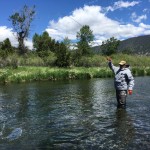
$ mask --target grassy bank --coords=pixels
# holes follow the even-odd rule
[[[0,69],[0,81],[1,83],[18,82],[23,82],[37,81],[46,80],[56,80],[75,79],[81,79],[96,78],[108,77],[112,76],[112,75],[111,71],[107,68],[100,68],[96,67],[92,68],[83,68],[83,67],[68,69],[62,68],[58,68],[40,67],[20,67],[17,69],[9,69],[11,68]]]
[[[18,67],[18,69],[7,68],[1,69],[0,70],[0,83],[8,83],[13,82],[17,83],[26,82],[36,81],[59,80],[77,79],[81,79],[100,78],[106,78],[113,77],[113,74],[111,70],[107,67],[92,67],[88,68],[82,67],[77,67],[69,69],[65,68],[61,68],[39,67]],[[139,76],[150,75],[150,68],[146,67],[141,68],[137,67],[133,67],[132,70],[134,76]]]
[[[106,58],[106,56],[96,55],[91,56],[89,57],[85,57],[85,56],[81,58],[78,65],[82,67],[62,68],[58,68],[53,66],[54,62],[53,62],[51,57],[44,60],[38,57],[33,56],[35,55],[30,55],[25,57],[21,57],[17,55],[13,55],[8,57],[6,58],[8,59],[0,59],[1,64],[0,73],[0,83],[4,83],[17,82],[15,83],[26,82],[36,81],[47,80],[56,80],[81,79],[100,78],[104,78],[113,77],[113,75],[112,71],[108,68]],[[150,57],[148,56],[131,55],[121,54],[116,54],[111,56],[112,60],[113,60],[113,64],[118,66],[118,62],[121,60],[126,60],[131,66],[132,71],[134,76],[143,76],[147,75],[150,76]],[[15,68],[17,69],[12,69]]]

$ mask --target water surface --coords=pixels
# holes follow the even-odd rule
[[[126,110],[120,110],[116,109],[117,102],[116,104],[115,92],[113,84],[113,79],[102,79],[80,80],[52,82],[43,82],[33,83],[15,84],[0,86],[0,149],[9,150],[16,149],[14,150],[46,149],[64,149],[70,150],[74,149],[89,150],[94,149],[106,150],[110,149],[114,150],[127,149],[132,150],[143,149],[150,149],[150,93],[149,95],[150,87],[150,77],[137,77],[135,80],[135,87],[132,96],[127,96],[127,106]]]

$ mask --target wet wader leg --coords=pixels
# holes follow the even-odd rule
[[[117,102],[118,103],[117,108],[126,108],[126,103],[127,91],[125,90],[116,90],[116,94]]]

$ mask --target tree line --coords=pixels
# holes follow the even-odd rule
[[[13,13],[9,18],[12,24],[14,30],[16,34],[16,36],[18,43],[18,47],[13,47],[10,42],[9,38],[5,39],[4,41],[0,43],[0,54],[2,58],[3,59],[4,59],[8,56],[14,53],[16,53],[21,56],[24,56],[31,53],[39,57],[44,60],[48,57],[51,56],[51,58],[55,59],[53,66],[54,65],[60,67],[67,67],[71,65],[78,66],[80,61],[82,57],[89,57],[93,55],[92,44],[93,40],[94,42],[94,37],[93,32],[88,25],[86,25],[82,26],[79,32],[78,31],[76,35],[77,39],[77,42],[73,45],[67,36],[63,41],[60,42],[53,39],[49,36],[48,32],[44,31],[41,35],[36,33],[35,33],[32,39],[33,45],[33,50],[29,50],[28,47],[25,46],[24,41],[28,38],[30,31],[31,24],[34,18],[35,14],[35,6],[31,7],[31,8],[25,5],[21,11]],[[120,42],[120,41],[113,37],[111,37],[111,38],[105,41],[103,41],[101,46],[99,46],[102,55],[111,55],[115,53],[117,53],[117,48]]]

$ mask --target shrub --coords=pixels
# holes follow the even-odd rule
[[[54,66],[57,58],[54,53],[51,52],[48,56],[43,58],[45,66]]]
[[[134,76],[144,76],[145,74],[145,69],[143,68],[139,68],[135,67],[137,68],[132,68],[132,72]]]
[[[150,76],[150,68],[147,68],[145,69],[146,75]]]
[[[78,65],[82,67],[105,67],[107,63],[106,59],[105,58],[105,57],[98,55],[94,55],[92,56],[87,57],[85,56],[81,57],[80,61],[79,59],[79,64]]]

